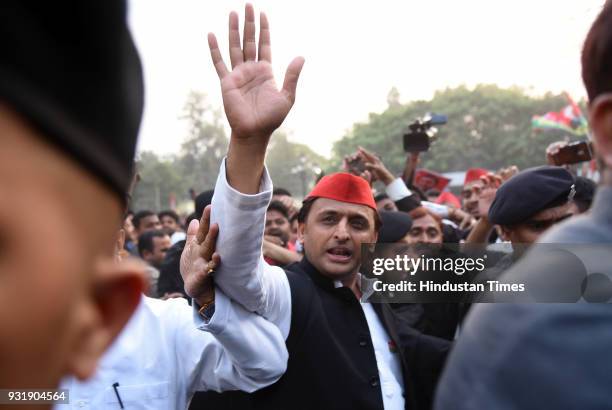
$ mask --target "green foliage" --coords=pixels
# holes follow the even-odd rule
[[[138,210],[145,209],[159,211],[170,207],[170,197],[174,195],[178,204],[191,202],[189,195],[189,189],[193,188],[197,193],[214,188],[220,164],[227,151],[228,139],[223,126],[221,111],[212,107],[206,100],[206,96],[201,93],[193,92],[188,96],[183,117],[188,123],[188,132],[178,154],[162,157],[147,151],[140,153],[137,159],[137,169],[141,178],[133,193],[132,209]],[[326,167],[326,160],[312,151],[307,145],[291,143],[283,132],[278,132],[273,136],[267,159],[268,168],[275,186],[287,188],[296,196],[303,195],[304,190],[309,190],[314,180],[314,167]]]
[[[460,171],[475,166],[483,167],[495,170],[503,166],[516,165],[522,168],[544,164],[546,145],[565,137],[564,133],[556,131],[534,134],[531,128],[532,115],[541,115],[549,111],[558,111],[568,103],[562,95],[547,94],[539,97],[529,96],[524,90],[514,87],[505,90],[494,85],[479,85],[472,89],[462,86],[436,92],[431,101],[417,101],[402,105],[393,104],[381,114],[370,114],[369,122],[355,124],[352,131],[334,144],[331,167],[335,169],[339,167],[344,156],[354,152],[359,145],[382,156],[384,162],[392,172],[399,173],[404,169],[405,157],[402,147],[402,135],[408,124],[428,112],[448,115],[448,124],[440,127],[437,139],[432,145],[429,152],[422,154],[420,166],[439,172]]]
[[[275,187],[281,187],[287,189],[296,197],[303,197],[309,192],[315,182],[316,176],[315,170],[323,168],[327,163],[326,159],[312,151],[307,145],[303,144],[294,143],[288,140],[287,135],[282,132],[277,132],[273,135],[266,159],[266,163]]]

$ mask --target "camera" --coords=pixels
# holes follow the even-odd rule
[[[423,152],[428,150],[431,142],[435,137],[438,131],[435,125],[443,125],[447,123],[447,116],[437,114],[427,113],[424,117],[416,119],[413,123],[409,124],[408,129],[403,136],[403,146],[405,152]]]

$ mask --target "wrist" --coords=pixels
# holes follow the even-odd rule
[[[389,172],[384,172],[386,173],[382,173],[381,178],[380,178],[384,185],[387,186],[391,184],[395,179],[395,177]]]
[[[194,297],[194,299],[200,307],[204,307],[209,304],[214,303],[215,299],[215,293],[213,288],[211,287],[212,288],[208,289],[196,297]]]

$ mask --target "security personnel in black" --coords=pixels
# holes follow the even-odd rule
[[[512,244],[513,251],[503,257],[491,268],[484,271],[474,279],[473,283],[481,283],[496,280],[519,259],[531,244],[535,243],[544,232],[553,226],[579,213],[579,210],[573,200],[576,192],[574,176],[563,167],[553,166],[541,166],[524,170],[514,176],[500,186],[489,209],[488,216],[489,223],[500,226],[501,237]],[[483,302],[488,301],[497,296],[488,291],[476,300]],[[462,318],[467,312],[468,304],[462,310]]]

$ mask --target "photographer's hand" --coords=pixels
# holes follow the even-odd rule
[[[362,147],[358,147],[358,154],[362,159],[366,168],[372,175],[372,177],[383,182],[386,186],[392,183],[396,179],[393,175],[386,167],[380,158],[374,154],[368,151]]]
[[[263,171],[265,152],[272,132],[281,125],[294,103],[298,79],[305,60],[300,57],[294,59],[287,68],[282,89],[278,90],[274,78],[271,65],[271,52],[269,24],[265,13],[260,13],[260,34],[258,47],[255,41],[255,20],[253,6],[248,3],[245,7],[244,40],[241,47],[238,16],[234,11],[229,15],[229,48],[232,71],[230,72],[224,62],[215,35],[209,32],[208,41],[213,63],[221,82],[224,109],[232,131],[227,161],[227,180],[238,191],[248,194],[257,193]]]

